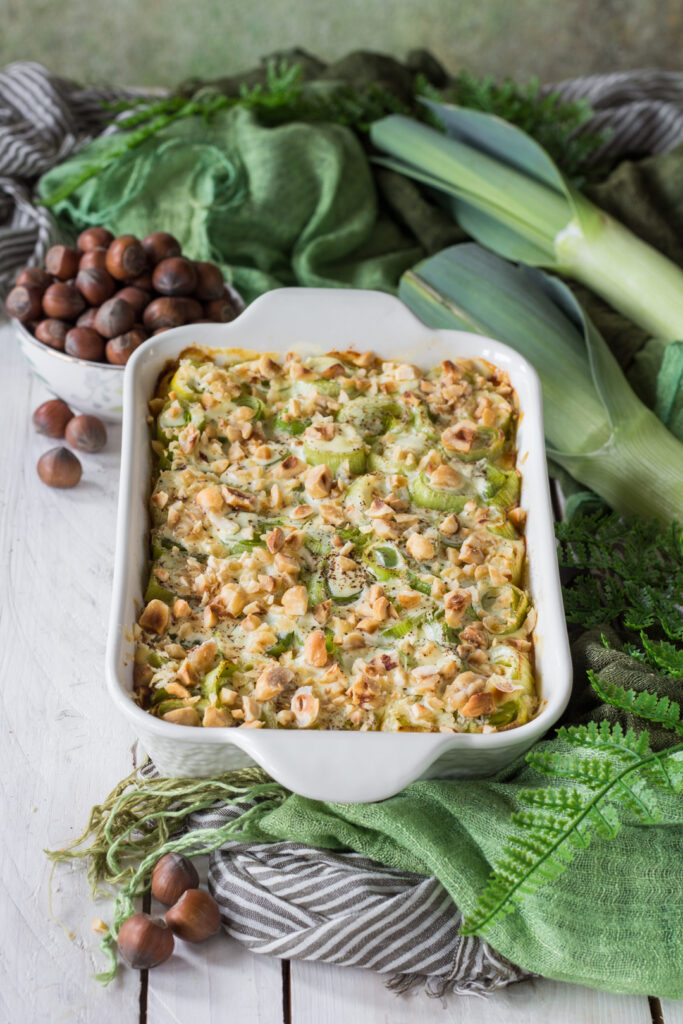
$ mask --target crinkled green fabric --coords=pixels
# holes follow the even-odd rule
[[[196,117],[173,123],[94,177],[54,208],[62,227],[79,231],[88,225],[104,224],[117,234],[130,233],[141,236],[158,229],[173,232],[190,258],[215,260],[247,301],[268,290],[284,285],[343,286],[394,291],[401,273],[425,254],[420,245],[380,209],[374,181],[364,150],[353,131],[340,125],[293,123],[271,128],[260,125],[251,111],[238,107],[215,115],[208,124]],[[38,185],[42,197],[118,144],[119,135],[100,138],[46,174]]]
[[[674,999],[683,998],[683,889],[679,869],[683,836],[683,800],[663,794],[658,800],[662,820],[654,827],[627,820],[615,840],[594,840],[559,878],[525,898],[512,914],[495,925],[485,936],[492,947],[515,963],[545,977],[621,993],[648,994]],[[496,777],[484,780],[416,782],[388,801],[372,804],[328,804],[293,795],[248,827],[247,837],[262,842],[289,840],[327,849],[351,849],[387,865],[427,876],[436,875],[465,915],[472,910],[510,832],[510,814],[520,808],[518,796],[521,788],[557,785],[533,771],[522,758]],[[640,730],[643,722],[600,703],[585,682],[585,670],[592,667],[602,678],[636,690],[655,689],[679,701],[682,681],[656,675],[618,649],[605,649],[601,632],[618,648],[618,637],[607,627],[585,634],[573,651],[577,673],[575,695],[564,721],[581,722],[606,718]],[[658,750],[671,743],[671,734],[653,730],[653,747]],[[536,749],[568,749],[557,739],[539,744]]]

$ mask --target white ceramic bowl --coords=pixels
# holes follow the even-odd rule
[[[37,340],[24,325],[13,319],[14,328],[22,351],[32,370],[53,394],[62,399],[77,412],[95,415],[106,421],[117,421],[121,419],[122,413],[124,367],[106,363],[100,363],[79,359],[44,344]]]
[[[473,777],[493,774],[527,750],[558,718],[568,702],[571,684],[571,664],[560,587],[543,436],[540,383],[531,365],[511,348],[492,340],[464,332],[429,330],[398,300],[380,292],[300,288],[272,291],[254,302],[239,318],[227,325],[210,324],[178,328],[151,339],[134,354],[125,370],[123,445],[113,596],[106,662],[107,683],[114,702],[129,719],[159,770],[166,775],[211,776],[255,762],[286,787],[309,798],[342,802],[366,802],[385,799],[420,777]],[[536,637],[536,670],[543,703],[537,718],[511,731],[487,734],[439,734],[189,728],[159,720],[137,706],[130,697],[134,648],[132,629],[141,608],[142,589],[149,558],[147,502],[150,488],[151,463],[146,405],[162,368],[191,343],[213,348],[237,348],[281,353],[295,346],[301,351],[318,352],[353,346],[430,368],[445,358],[480,356],[506,369],[517,392],[522,412],[518,433],[519,465],[523,474],[521,504],[528,512],[527,531],[530,587],[538,614]]]

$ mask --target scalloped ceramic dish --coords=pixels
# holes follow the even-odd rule
[[[533,368],[517,352],[498,342],[465,332],[428,330],[399,300],[379,292],[331,289],[282,289],[263,296],[230,324],[204,324],[178,328],[151,339],[133,355],[124,373],[123,445],[114,584],[106,664],[108,686],[114,702],[130,720],[143,745],[163,775],[212,776],[256,762],[286,787],[309,798],[340,802],[368,802],[388,798],[418,778],[470,778],[494,774],[523,753],[559,718],[570,697],[571,665],[558,572],[543,436],[540,383]],[[528,513],[526,532],[530,589],[538,615],[535,637],[536,677],[541,709],[532,721],[509,731],[485,734],[391,733],[249,729],[194,729],[154,718],[130,699],[134,646],[132,629],[141,608],[143,583],[148,565],[148,498],[151,476],[151,463],[146,406],[162,368],[188,346],[283,352],[293,347],[311,354],[349,346],[407,360],[427,369],[447,358],[480,357],[506,369],[519,398],[518,465],[522,471],[521,505]]]

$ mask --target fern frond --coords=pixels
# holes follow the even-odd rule
[[[657,642],[651,641],[645,633],[641,633],[641,642],[645,653],[651,665],[667,675],[674,677],[683,677],[683,650],[678,648],[673,644],[664,640]]]
[[[627,690],[615,684],[602,681],[595,672],[589,671],[588,676],[593,688],[600,699],[619,709],[627,711],[642,718],[658,723],[682,736],[683,734],[683,723],[679,704],[666,697],[661,697],[656,693],[645,691],[637,693],[633,690]]]
[[[586,802],[583,796],[578,790],[563,787],[550,789],[524,789],[519,792],[518,798],[521,802],[532,806],[563,811],[580,811]]]
[[[461,929],[464,935],[484,934],[499,920],[510,913],[520,901],[563,873],[579,852],[586,849],[594,835],[607,839],[614,838],[620,826],[615,807],[625,807],[646,824],[656,823],[658,812],[647,786],[653,772],[661,772],[676,791],[683,789],[683,742],[657,754],[648,750],[642,755],[633,749],[628,749],[634,758],[628,765],[617,759],[569,759],[558,753],[534,752],[526,759],[535,767],[552,775],[572,778],[595,789],[587,797],[573,796],[565,789],[535,791],[523,790],[522,801],[537,809],[515,813],[513,820],[519,831],[505,842],[501,857],[476,906]],[[586,727],[580,738],[593,742],[606,734],[601,726],[594,729]],[[603,785],[597,786],[597,778],[603,778]],[[641,744],[640,738],[635,736],[635,744]],[[554,819],[552,811],[559,811]]]
[[[541,751],[532,751],[527,757],[528,763],[538,772],[556,778],[568,779],[591,788],[600,788],[611,781],[618,773],[623,764],[610,759],[567,757],[564,753]]]
[[[659,819],[660,815],[658,809],[650,804],[648,797],[648,789],[646,780],[635,778],[628,782],[622,778],[618,782],[620,794],[620,801],[640,820],[646,824],[655,824]]]

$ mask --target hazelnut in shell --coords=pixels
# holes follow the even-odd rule
[[[224,292],[223,296],[218,299],[210,301],[204,304],[204,314],[211,322],[228,322],[234,319],[238,314],[232,299],[228,293]]]
[[[176,852],[172,852],[165,855],[158,860],[153,869],[151,879],[151,891],[154,898],[169,907],[175,904],[187,889],[196,889],[199,884],[199,878],[196,868],[188,858]]]
[[[71,321],[75,320],[84,310],[86,303],[82,296],[73,284],[59,281],[49,286],[42,297],[42,306],[45,314],[49,317]]]
[[[118,932],[117,941],[120,953],[126,962],[135,969],[144,970],[152,968],[166,961],[173,954],[174,944],[173,934],[162,918],[156,918],[144,913],[138,913],[127,919],[121,926]]]
[[[99,269],[106,270],[106,258],[107,250],[104,248],[94,248],[85,252],[81,257],[79,264],[79,270]]]
[[[117,294],[117,297],[122,299],[127,302],[134,310],[137,316],[140,316],[145,307],[149,304],[151,297],[150,291],[131,285],[122,288]]]
[[[105,348],[105,354],[108,362],[117,365],[125,365],[132,354],[147,338],[147,333],[143,328],[136,327],[122,335],[116,337],[108,341]]]
[[[39,319],[42,314],[42,306],[41,302],[43,291],[42,287],[32,284],[21,284],[15,286],[9,293],[6,300],[5,308],[8,315],[15,318],[24,323]]]
[[[107,248],[114,239],[113,234],[104,227],[96,226],[85,229],[78,237],[77,242],[78,249],[82,252],[86,252],[100,248]]]
[[[136,320],[135,310],[123,299],[115,295],[100,306],[95,322],[96,330],[107,339],[115,337],[125,333],[132,328]]]
[[[81,327],[89,327],[95,329],[95,322],[98,311],[98,307],[90,307],[80,315],[76,321],[76,326]]]
[[[64,489],[76,486],[81,479],[82,469],[80,462],[76,456],[65,447],[56,447],[44,453],[37,462],[37,472],[42,482],[51,487]]]
[[[64,350],[66,335],[70,328],[70,324],[62,320],[51,318],[40,321],[36,326],[35,331],[35,336],[40,342],[60,351]]]
[[[19,272],[16,281],[16,285],[31,285],[41,289],[42,293],[52,282],[52,276],[46,271],[38,267],[26,267]]]
[[[217,903],[209,893],[201,889],[195,888],[186,890],[177,902],[167,911],[165,919],[169,927],[177,937],[190,942],[203,942],[218,932],[220,928],[220,913]]]
[[[140,289],[144,291],[151,292],[153,288],[152,281],[152,275],[150,271],[147,271],[142,274],[127,281],[126,284]]]
[[[75,249],[62,245],[54,245],[47,251],[45,259],[45,268],[47,272],[53,275],[60,280],[66,281],[74,277],[78,270],[80,258],[80,253]]]
[[[223,296],[225,288],[225,284],[222,273],[217,265],[209,262],[201,261],[196,261],[194,265],[197,273],[197,283],[194,292],[194,296],[201,301],[211,301],[219,299]]]
[[[159,330],[180,326],[193,322],[202,316],[202,307],[197,301],[189,298],[179,298],[164,297],[153,300],[146,308],[143,314],[143,322],[145,327],[152,332]]]
[[[63,438],[67,424],[75,416],[68,405],[62,399],[52,399],[41,404],[33,413],[32,421],[37,432],[52,438]]]
[[[66,334],[64,349],[67,354],[79,359],[98,362],[104,360],[105,344],[100,334],[95,329],[84,327],[73,327]]]
[[[148,257],[150,265],[155,266],[163,260],[181,255],[181,247],[177,239],[171,234],[164,232],[155,232],[146,236],[141,243]]]
[[[117,280],[124,281],[142,274],[147,268],[147,256],[138,239],[132,235],[124,235],[115,239],[110,245],[107,251],[106,262],[106,268],[112,277]]]
[[[98,268],[79,269],[75,282],[76,287],[84,297],[90,305],[100,305],[112,296],[116,288],[114,280],[105,269]]]
[[[107,439],[106,429],[102,421],[93,415],[81,414],[70,419],[66,426],[65,437],[69,445],[83,452],[92,453],[98,452],[106,445]]]
[[[154,289],[162,295],[174,297],[188,296],[193,293],[197,284],[197,272],[193,263],[187,259],[179,256],[166,259],[159,263],[153,271],[152,280]]]

